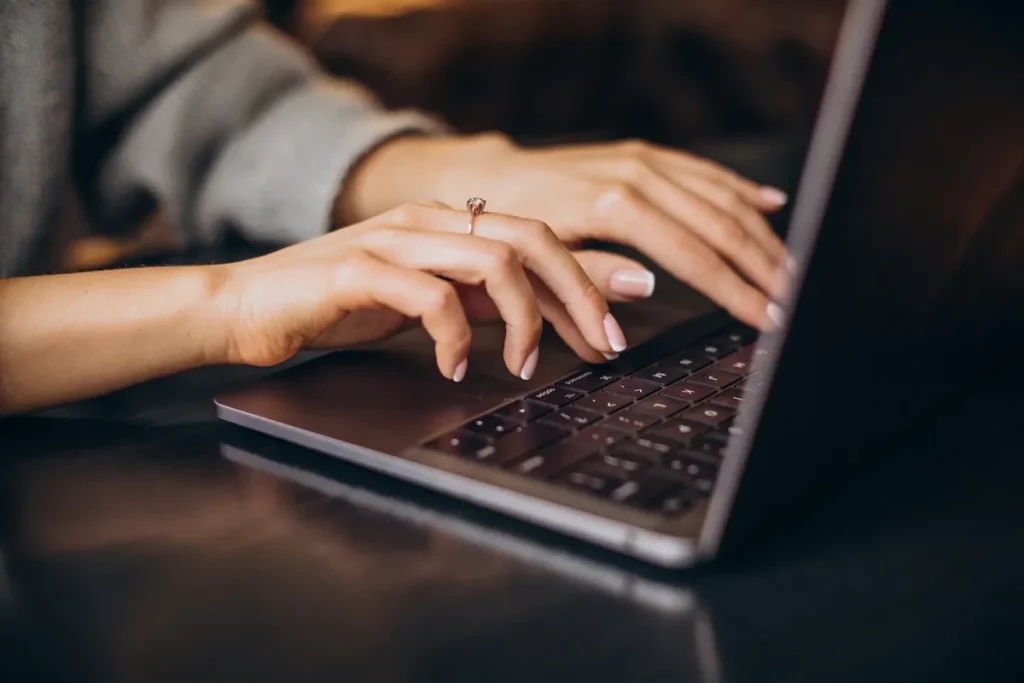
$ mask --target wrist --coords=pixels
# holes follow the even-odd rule
[[[196,303],[190,317],[198,344],[197,351],[199,364],[203,366],[225,365],[233,363],[232,342],[237,316],[237,307],[231,304],[235,300],[228,291],[234,264],[223,265],[201,266],[189,269]]]
[[[349,174],[336,205],[335,218],[337,224],[349,224],[367,219],[403,204],[419,202],[439,201],[458,208],[480,177],[480,168],[490,166],[490,162],[498,156],[513,151],[516,146],[505,136],[496,132],[469,136],[403,136],[387,142],[369,154]]]

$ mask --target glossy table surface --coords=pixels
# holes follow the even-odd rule
[[[249,681],[918,681],[1020,680],[1024,677],[1022,561],[1024,464],[1023,369],[1011,368],[970,392],[899,443],[881,444],[875,463],[740,556],[690,572],[661,572],[370,473],[219,424],[212,418],[208,391],[231,378],[178,378],[105,403],[99,414],[136,416],[134,423],[82,417],[23,418],[0,424],[3,452],[0,504],[5,572],[2,588],[3,680]]]

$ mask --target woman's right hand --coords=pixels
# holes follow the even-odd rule
[[[407,205],[360,223],[258,258],[223,266],[217,309],[228,319],[224,356],[229,362],[265,366],[283,362],[302,349],[338,349],[391,336],[417,318],[434,340],[437,363],[442,375],[459,382],[465,375],[473,321],[498,315],[507,323],[504,362],[512,374],[527,380],[536,368],[543,317],[548,319],[573,350],[588,363],[613,357],[627,345],[621,329],[609,311],[607,300],[576,259],[546,225],[537,221],[487,213],[476,217],[473,235],[467,234],[469,214],[441,205]]]

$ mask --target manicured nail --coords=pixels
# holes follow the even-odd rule
[[[766,315],[772,323],[775,329],[781,328],[785,321],[785,316],[781,307],[777,304],[771,301],[766,308]]]
[[[785,267],[787,271],[790,276],[795,276],[797,273],[797,264],[795,260],[792,256],[787,255],[785,261]]]
[[[783,191],[773,187],[764,186],[760,190],[761,196],[766,202],[779,207],[784,206],[788,201],[788,195]]]
[[[468,359],[464,359],[456,368],[452,377],[453,381],[457,383],[462,381],[465,377],[468,367]]]
[[[627,345],[626,339],[621,327],[610,311],[604,318],[604,327],[609,344],[613,350],[618,353],[626,349]]]
[[[631,298],[648,298],[653,294],[655,287],[655,274],[645,269],[618,270],[611,276],[610,287],[613,292],[621,296]]]
[[[618,353],[609,353],[601,352],[601,354],[606,360],[611,361],[615,360],[620,357]]]
[[[533,350],[526,360],[522,368],[520,376],[522,380],[529,380],[533,375],[537,366],[539,358],[539,347]]]

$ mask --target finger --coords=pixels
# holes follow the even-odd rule
[[[531,284],[534,288],[542,315],[547,320],[566,343],[581,359],[591,363],[600,363],[604,359],[615,358],[615,354],[604,355],[589,345],[561,303],[539,279],[528,274]],[[464,307],[470,320],[490,320],[496,318],[498,314],[492,300],[479,288],[464,287],[460,292]]]
[[[710,247],[693,233],[672,224],[671,220],[647,201],[615,201],[614,207],[607,207],[611,238],[629,245],[652,257],[656,262],[677,277],[685,281],[728,310],[737,318],[760,329],[769,329],[773,326],[767,312],[769,301],[765,294],[745,281]]]
[[[531,276],[531,282],[534,286],[541,311],[545,319],[549,321],[556,332],[572,351],[583,360],[589,363],[599,363],[616,358],[619,354],[603,352],[593,348],[587,341],[564,306],[545,284],[536,277]]]
[[[575,251],[573,255],[592,281],[596,284],[610,301],[626,302],[649,297],[653,294],[656,282],[655,275],[637,261],[614,253],[599,251]]]
[[[680,151],[652,145],[645,147],[654,161],[682,174],[699,176],[711,182],[731,188],[752,205],[764,211],[776,211],[785,206],[789,198],[785,192],[777,188],[760,184],[748,179],[725,167],[702,157]]]
[[[736,218],[742,226],[770,256],[776,264],[784,264],[787,257],[786,249],[781,239],[765,218],[748,203],[741,195],[731,188],[697,176],[681,174],[668,175],[669,179],[679,186],[703,198]]]
[[[471,341],[471,330],[457,293],[452,285],[428,274],[407,269],[380,261],[367,254],[357,253],[340,262],[336,269],[331,296],[340,312],[379,307],[392,309],[408,317],[420,319],[425,330],[435,340],[435,352],[438,366],[444,377],[460,382],[466,374],[468,353]]]
[[[494,303],[507,328],[504,352],[505,363],[512,373],[525,380],[531,377],[536,367],[538,347],[542,329],[542,319],[535,295],[516,251],[507,244],[465,234],[431,233],[408,229],[388,227],[365,233],[358,241],[359,246],[378,259],[406,268],[438,274],[467,285],[482,285]]]
[[[781,264],[776,264],[747,231],[742,228],[734,217],[689,191],[678,187],[655,170],[647,169],[637,184],[613,188],[620,197],[620,201],[613,203],[613,210],[637,212],[637,206],[645,205],[656,207],[656,211],[646,211],[645,231],[658,234],[663,243],[667,244],[673,234],[688,228],[745,274],[750,280],[764,291],[773,293],[780,282],[779,271]],[[621,232],[623,226],[617,221],[612,225]]]
[[[604,352],[616,353],[625,349],[626,342],[620,326],[610,313],[606,299],[550,228],[538,221],[497,214],[486,213],[475,217],[473,235],[510,244],[516,251],[524,266],[538,276],[562,303],[591,346]],[[405,225],[427,230],[460,233],[465,233],[468,226],[468,213],[463,211],[451,211],[425,206],[405,207],[406,215],[398,214],[398,220],[403,220]]]

